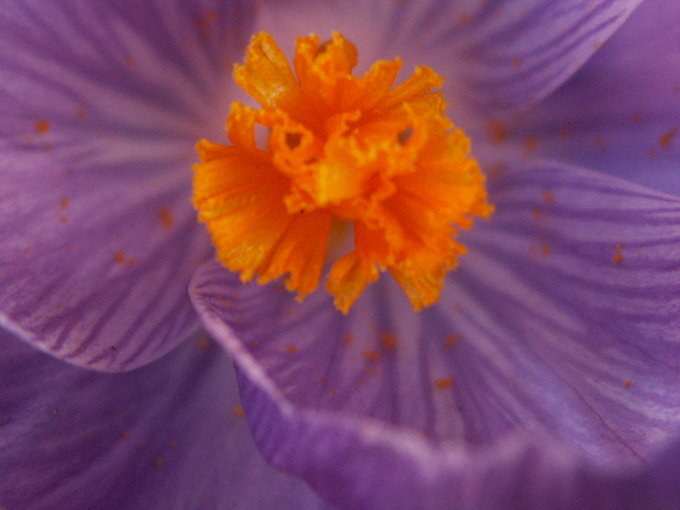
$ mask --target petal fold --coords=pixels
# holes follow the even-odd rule
[[[679,496],[667,480],[679,477],[680,465],[663,452],[680,438],[679,383],[680,279],[677,258],[680,247],[680,200],[577,168],[548,164],[505,169],[490,180],[489,194],[498,209],[492,220],[460,236],[470,250],[447,280],[439,305],[415,315],[395,283],[379,282],[369,287],[345,317],[332,308],[331,298],[317,292],[298,305],[282,289],[243,285],[216,264],[203,265],[192,285],[192,298],[204,324],[213,337],[235,357],[245,413],[263,456],[276,466],[300,476],[332,504],[342,507],[382,509],[431,508],[488,508],[635,509],[646,501],[649,508],[672,508]]]
[[[224,510],[237,507],[321,510],[326,508],[310,490],[294,478],[277,472],[262,460],[254,447],[240,406],[231,362],[226,355],[206,338],[194,339],[159,361],[126,374],[103,374],[62,363],[4,333],[0,333],[0,472],[0,506],[17,510],[50,510],[55,508],[117,510],[197,510],[206,509]]]

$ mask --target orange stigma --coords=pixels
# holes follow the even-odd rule
[[[194,202],[200,221],[207,223],[220,262],[231,271],[239,272],[243,282],[256,277],[261,285],[285,275],[287,289],[298,293],[300,299],[317,288],[329,253],[334,259],[325,284],[339,310],[346,314],[368,283],[377,280],[381,271],[388,269],[417,311],[438,301],[446,273],[457,266],[457,258],[466,248],[454,240],[460,229],[472,227],[472,216],[488,218],[494,209],[486,201],[485,179],[475,159],[470,156],[470,140],[445,117],[445,100],[437,90],[444,80],[428,67],[417,67],[411,77],[393,88],[402,60],[377,61],[363,77],[352,76],[359,52],[341,34],[334,32],[330,41],[321,44],[316,34],[297,39],[293,70],[270,34],[262,32],[252,37],[244,65],[235,65],[234,80],[262,106],[259,110],[233,102],[226,129],[232,145],[227,146],[201,140],[197,147],[201,162],[194,166]],[[328,242],[347,226],[352,226],[354,244],[343,254],[333,253],[341,243]],[[256,142],[256,124],[267,131],[266,149]]]

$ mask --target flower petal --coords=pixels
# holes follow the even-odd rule
[[[334,310],[328,296],[313,293],[300,305],[281,289],[244,286],[215,263],[202,266],[191,286],[194,302],[208,331],[235,357],[246,415],[261,452],[274,465],[302,477],[328,501],[339,506],[394,509],[407,508],[635,508],[642,490],[654,486],[648,508],[678,499],[674,488],[649,474],[659,469],[657,449],[680,434],[680,316],[680,278],[676,262],[680,246],[680,200],[574,168],[546,164],[535,168],[507,169],[490,182],[490,196],[498,209],[492,219],[460,237],[470,247],[457,272],[451,274],[439,305],[415,315],[394,283],[379,282],[368,289],[346,317]],[[672,478],[680,471],[677,461],[667,467]]]
[[[485,347],[500,359],[496,362],[487,360],[487,368],[505,376],[498,379],[528,397],[532,392],[524,384],[543,385],[547,394],[539,405],[547,405],[546,397],[560,395],[549,403],[554,409],[533,411],[552,431],[596,462],[612,463],[615,459],[644,459],[652,448],[669,437],[669,433],[680,428],[680,383],[677,376],[680,366],[680,273],[676,255],[680,247],[680,200],[622,181],[564,165],[543,163],[532,166],[508,168],[492,181],[489,192],[498,210],[491,221],[463,236],[469,250],[464,267],[452,279],[448,299],[460,308],[454,319],[464,337],[477,338],[478,347],[483,350],[480,338],[502,335],[505,340]],[[522,380],[515,382],[503,366],[521,350]],[[563,406],[564,415],[554,414]]]
[[[471,106],[488,110],[501,110],[518,107],[545,97],[576,71],[595,52],[594,45],[603,43],[621,24],[642,0],[573,0],[556,2],[552,0],[503,0],[491,2],[480,0],[465,0],[453,2],[435,0],[403,1],[384,0],[376,2],[353,2],[350,8],[346,2],[321,1],[307,2],[303,11],[296,2],[262,2],[258,25],[278,37],[283,47],[290,45],[295,37],[314,31],[323,37],[329,37],[331,30],[339,30],[357,45],[361,61],[360,67],[368,65],[375,59],[388,59],[398,55],[404,59],[406,70],[410,72],[414,65],[431,65],[449,81],[446,92],[447,99],[453,103],[453,112]]]
[[[327,508],[304,485],[266,465],[254,447],[239,405],[231,363],[227,356],[206,339],[190,342],[159,362],[126,374],[102,374],[67,365],[39,352],[4,333],[0,333],[0,472],[0,505],[12,509],[177,509],[277,508],[294,510]]]
[[[457,69],[464,102],[488,110],[505,110],[539,101],[563,83],[593,55],[596,46],[607,40],[621,25],[642,0],[604,0],[595,2],[588,0],[572,0],[565,2],[546,0],[530,0],[520,1],[506,0],[499,2],[473,2],[481,7],[468,18],[464,18],[462,25],[451,27],[438,20],[441,29],[432,43],[442,45],[458,31],[462,36],[462,58]]]
[[[483,157],[493,150],[502,157],[552,158],[609,173],[664,192],[680,195],[680,179],[677,172],[680,159],[680,81],[677,70],[680,65],[680,4],[673,0],[646,0],[627,22],[570,81],[543,102],[521,115],[490,120],[487,126],[491,140],[485,146],[483,136],[474,137],[476,153]]]
[[[132,7],[126,2],[51,2],[27,1],[4,7],[0,17],[0,172],[0,323],[42,348],[71,362],[102,370],[119,370],[139,366],[164,354],[198,327],[185,292],[193,270],[211,251],[206,234],[196,227],[195,214],[190,202],[191,162],[196,159],[193,144],[201,137],[220,129],[225,117],[229,76],[223,65],[242,51],[251,18],[245,2],[189,4],[181,2],[146,2]]]

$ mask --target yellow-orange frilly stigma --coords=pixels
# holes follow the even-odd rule
[[[262,106],[259,111],[237,102],[232,105],[226,128],[232,145],[222,145],[203,140],[197,146],[201,162],[194,166],[194,201],[200,220],[207,224],[220,262],[247,282],[256,276],[260,285],[285,275],[287,288],[302,297],[316,289],[325,267],[331,231],[353,228],[354,246],[347,253],[335,255],[326,283],[338,309],[346,314],[368,283],[377,280],[381,270],[388,269],[417,311],[438,301],[446,273],[457,266],[457,257],[466,250],[454,239],[460,228],[470,228],[473,216],[488,218],[493,209],[486,201],[485,178],[470,151],[470,140],[445,117],[445,101],[438,91],[443,79],[428,67],[417,67],[411,77],[393,88],[402,60],[377,61],[362,78],[351,75],[359,54],[354,46],[337,32],[323,44],[315,34],[297,39],[293,70],[271,36],[263,32],[253,36],[243,65],[235,65],[234,80]],[[256,140],[256,124],[268,129],[266,147],[260,148]]]

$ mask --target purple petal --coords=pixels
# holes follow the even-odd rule
[[[147,2],[131,5],[127,2],[53,2],[27,1],[5,6],[0,14],[0,200],[0,323],[47,351],[70,362],[102,370],[129,369],[154,360],[178,344],[199,327],[185,292],[193,270],[212,252],[205,231],[196,227],[195,214],[190,203],[191,162],[195,160],[194,143],[201,137],[219,132],[227,111],[229,74],[224,66],[242,54],[252,16],[246,13],[246,2]]]
[[[25,509],[178,509],[278,508],[296,510],[327,508],[304,485],[266,465],[255,449],[239,407],[232,365],[227,356],[206,339],[190,342],[161,361],[126,374],[102,374],[71,366],[50,358],[2,332],[0,356],[0,473],[0,506],[18,510]]]
[[[566,166],[543,164],[539,166],[503,170],[491,185],[490,194],[498,210],[490,222],[471,231],[464,239],[470,249],[462,270],[451,278],[453,284],[443,299],[456,303],[461,309],[453,315],[464,336],[478,339],[495,335],[494,329],[503,329],[504,343],[486,346],[499,361],[486,360],[487,367],[504,376],[497,381],[525,394],[524,399],[536,391],[524,385],[543,385],[548,395],[561,397],[550,402],[554,409],[532,411],[557,435],[579,447],[587,457],[599,462],[643,459],[654,445],[667,439],[670,432],[680,428],[680,400],[677,374],[680,370],[680,274],[676,260],[680,244],[680,200],[604,176]],[[517,354],[523,381],[513,381],[513,375],[502,366]]]
[[[543,102],[521,116],[492,120],[488,126],[496,141],[484,146],[481,137],[477,137],[476,152],[483,157],[492,149],[501,152],[506,159],[511,154],[528,157],[556,159],[613,174],[667,193],[680,194],[680,179],[677,172],[680,161],[680,57],[680,3],[673,0],[646,0],[627,22],[570,81]]]
[[[469,23],[462,28],[446,26],[442,20],[437,22],[442,28],[440,38],[434,43],[443,44],[457,32],[466,32],[462,46],[462,61],[456,71],[463,89],[461,93],[465,102],[489,110],[514,108],[541,100],[563,83],[592,56],[597,45],[607,40],[621,25],[642,0],[607,0],[595,2],[588,0],[555,1],[551,0],[529,0],[521,1],[507,0],[500,2],[481,2],[481,7],[469,19]]]
[[[479,224],[463,238],[471,249],[449,280],[439,305],[415,315],[397,287],[386,278],[366,291],[347,317],[333,310],[330,298],[319,291],[300,304],[279,288],[244,285],[214,262],[201,267],[192,285],[192,296],[206,328],[236,359],[244,406],[256,443],[265,457],[276,466],[302,477],[332,504],[354,508],[608,508],[674,508],[680,496],[668,480],[680,478],[680,465],[658,451],[680,436],[680,280],[677,259],[680,248],[680,200],[574,168],[548,165],[532,168],[506,169],[490,182],[490,196],[498,210],[490,222]],[[657,476],[662,465],[667,472],[664,479]]]
[[[504,110],[540,100],[554,90],[590,58],[596,45],[605,42],[642,0],[573,0],[557,2],[553,0],[502,0],[498,1],[470,0],[443,2],[438,0],[402,1],[385,0],[377,2],[353,2],[350,8],[346,2],[323,1],[307,2],[302,10],[297,2],[262,2],[258,23],[260,27],[273,33],[285,47],[291,47],[295,37],[315,31],[325,38],[333,29],[338,30],[358,45],[361,67],[365,68],[376,59],[390,59],[399,54],[405,61],[405,68],[409,73],[415,65],[430,65],[447,79],[446,94],[459,123],[462,110],[471,107],[487,110]]]

